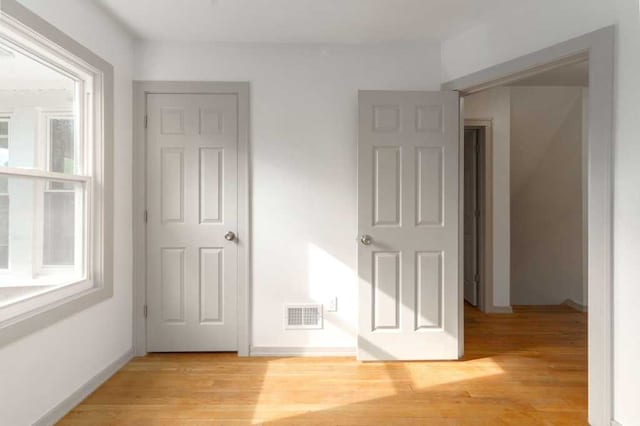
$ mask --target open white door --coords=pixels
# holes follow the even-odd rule
[[[459,284],[459,102],[457,92],[422,92],[360,91],[359,96],[358,190],[358,218],[360,235],[358,244],[359,312],[358,359],[363,360],[422,360],[455,359],[459,358],[459,316],[461,304]]]

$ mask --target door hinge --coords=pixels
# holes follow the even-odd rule
[[[474,280],[476,284],[479,283],[480,279],[479,274],[477,274],[474,276]]]
[[[145,115],[144,120],[144,128],[146,129],[148,126],[148,115]]]
[[[144,305],[143,312],[144,317],[147,318],[148,314],[148,309],[147,305]]]
[[[144,222],[145,223],[149,222],[148,221],[148,210],[145,210],[144,213],[144,218],[143,216]]]

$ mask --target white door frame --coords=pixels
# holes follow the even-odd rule
[[[613,388],[612,384],[613,364],[613,307],[612,303],[613,281],[613,253],[612,248],[613,226],[612,218],[613,208],[613,165],[614,117],[615,26],[610,26],[544,49],[468,75],[443,84],[443,90],[459,90],[463,96],[510,82],[535,73],[586,58],[589,59],[588,144],[588,342],[589,424],[597,426],[611,424],[613,408]]]
[[[132,165],[133,183],[133,342],[135,356],[143,356],[147,353],[145,308],[146,304],[146,229],[145,222],[146,200],[146,99],[148,94],[235,94],[238,98],[238,262],[237,284],[238,288],[238,356],[248,356],[250,344],[251,269],[250,258],[251,251],[250,218],[250,176],[249,131],[249,82],[188,82],[166,81],[133,81],[133,160]]]

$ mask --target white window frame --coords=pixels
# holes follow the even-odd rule
[[[70,285],[82,290],[94,287],[94,274],[92,253],[95,249],[92,244],[102,244],[98,237],[99,229],[89,226],[93,214],[100,209],[99,201],[92,196],[94,191],[94,165],[101,163],[101,152],[94,147],[101,142],[99,134],[93,127],[103,120],[93,111],[100,108],[91,100],[99,97],[99,86],[95,83],[101,79],[101,72],[54,46],[48,45],[27,32],[25,28],[19,25],[3,25],[0,29],[0,38],[3,43],[18,52],[76,81],[75,109],[70,115],[75,118],[79,152],[74,174],[68,174],[49,171],[49,165],[36,161],[33,169],[0,166],[0,174],[11,178],[40,179],[58,180],[80,185],[84,192],[81,221],[84,229],[83,241],[78,245],[83,247],[83,252],[78,256],[80,273],[77,280],[56,283],[54,288],[42,293],[33,293],[5,306],[0,306],[0,323],[26,312],[31,308],[58,299],[56,293]],[[33,267],[36,281],[39,270],[41,255],[40,248],[33,247],[35,260]],[[49,182],[36,180],[36,200]],[[48,129],[39,132],[46,135],[40,146],[45,153],[49,151],[48,142]],[[42,220],[43,201],[38,199],[35,217]],[[39,222],[36,218],[36,240],[42,232]],[[39,296],[43,301],[35,301]],[[82,153],[89,153],[85,158]]]
[[[55,289],[0,308],[0,346],[108,298],[113,294],[112,272],[113,262],[112,204],[113,76],[113,67],[90,51],[31,12],[15,0],[1,0],[0,5],[0,40],[14,49],[74,79],[79,84],[76,105],[78,109],[76,128],[83,143],[79,153],[78,170],[73,174],[51,172],[46,169],[25,169],[10,167],[0,167],[0,174],[7,176],[34,179],[38,178],[77,183],[84,186],[84,229],[85,247],[83,258],[85,275],[81,280],[59,286]]]

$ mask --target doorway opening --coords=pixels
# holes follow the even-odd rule
[[[582,171],[582,216],[579,226],[583,231],[580,258],[582,262],[583,296],[589,293],[592,297],[584,298],[589,313],[581,312],[581,306],[563,306],[557,309],[569,310],[585,319],[583,328],[588,330],[588,338],[582,330],[564,337],[572,339],[579,335],[582,340],[576,344],[584,349],[581,357],[585,362],[581,375],[584,399],[588,401],[588,421],[592,424],[607,424],[612,419],[612,229],[612,157],[614,110],[613,106],[615,34],[614,27],[607,27],[443,84],[443,89],[456,90],[462,95],[463,110],[469,112],[469,97],[474,94],[487,96],[502,91],[509,91],[514,82],[545,77],[567,67],[586,67],[588,90],[582,102],[583,115],[588,118],[584,124],[583,150],[578,160]],[[499,166],[510,162],[510,152],[497,145],[511,136],[510,121],[505,130],[498,129],[498,118],[483,116],[492,121],[493,133],[492,143],[494,150],[488,157],[493,163],[491,180],[487,185],[493,198],[491,204],[494,208],[492,223],[499,224],[511,219],[503,217],[505,209],[511,214],[511,199],[510,170]],[[512,301],[509,292],[500,292],[500,283],[511,285],[511,262],[505,262],[511,255],[511,236],[496,234],[495,230],[490,235],[494,245],[488,253],[486,265],[490,267],[493,302],[505,312],[510,312]],[[511,112],[510,102],[501,102],[493,96],[491,104],[495,110]],[[479,326],[473,316],[480,311],[466,309],[468,326]],[[533,340],[527,337],[521,340],[522,347],[509,349],[527,351]],[[495,345],[486,348],[493,351],[505,344],[504,340],[495,341],[495,336],[488,335],[494,339]],[[542,193],[558,190],[552,182]],[[529,318],[528,327],[536,327],[536,322]],[[559,354],[564,349],[557,347],[551,354]],[[537,323],[550,325],[549,319]],[[537,129],[535,125],[531,135],[536,136]],[[539,81],[529,86],[541,85]]]
[[[486,156],[487,134],[490,128],[490,122],[476,122],[465,120],[463,139],[464,177],[463,181],[464,217],[463,232],[464,268],[463,272],[464,290],[464,301],[470,305],[485,311],[485,305],[488,298],[484,291],[487,284],[485,261],[485,254],[487,250],[485,246],[487,226],[486,201]]]
[[[587,166],[589,69],[587,57],[468,95],[464,99],[465,126],[463,147],[464,181],[464,292],[466,302],[488,313],[512,313],[512,305],[542,306],[565,305],[582,312],[587,312],[588,275],[587,262]],[[490,155],[486,155],[487,145],[491,146]],[[486,292],[489,282],[492,288]],[[491,211],[486,215],[487,205]]]
[[[504,354],[536,352],[539,358],[530,362],[530,368],[543,370],[545,365],[571,366],[575,387],[574,392],[584,403],[576,405],[576,417],[587,421],[588,378],[587,315],[587,164],[589,77],[589,58],[579,57],[574,61],[464,96],[463,176],[464,188],[463,250],[464,264],[465,334],[469,336],[466,356],[472,359],[481,353],[496,358]],[[487,129],[492,129],[491,156],[486,155]],[[486,215],[486,193],[491,192],[491,216]],[[492,271],[491,290],[486,292],[486,270]],[[484,244],[488,222],[491,246]],[[562,398],[550,391],[549,399]],[[564,380],[557,372],[553,379]]]

